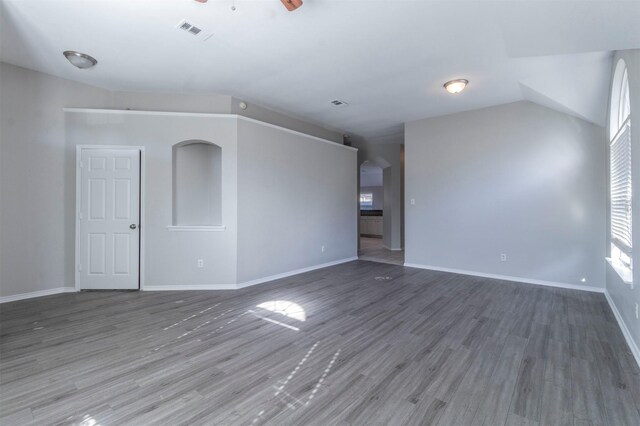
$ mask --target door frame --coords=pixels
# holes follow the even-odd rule
[[[145,280],[145,269],[144,265],[145,253],[146,226],[144,226],[145,210],[145,190],[146,186],[145,173],[145,146],[119,145],[76,145],[76,159],[75,163],[76,185],[74,217],[75,227],[75,255],[74,267],[75,289],[77,292],[81,291],[80,284],[79,262],[80,256],[79,248],[80,246],[80,224],[79,219],[81,203],[79,201],[81,198],[81,181],[82,175],[80,165],[83,149],[116,149],[120,150],[124,149],[137,150],[140,154],[140,184],[139,203],[140,207],[139,231],[139,286],[138,290],[143,292]]]

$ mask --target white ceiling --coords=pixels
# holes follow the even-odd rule
[[[0,61],[111,89],[128,90],[226,94],[267,106],[377,142],[402,141],[403,122],[526,99],[551,107],[602,125],[604,121],[612,50],[640,48],[640,1],[505,1],[309,0],[296,12],[287,12],[278,0],[210,0],[206,5],[189,0],[0,0]],[[82,71],[71,66],[60,53],[65,50],[77,50],[91,54],[100,61],[94,69]],[[206,41],[174,29],[184,17],[213,35]],[[467,77],[471,83],[461,95],[451,96],[441,88],[445,80]],[[328,101],[339,99],[350,103],[347,107],[333,107]]]

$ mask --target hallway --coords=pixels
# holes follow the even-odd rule
[[[399,265],[404,265],[404,250],[394,251],[388,249],[383,246],[383,240],[380,238],[360,237],[360,248],[358,252],[358,256],[360,260],[364,260]]]

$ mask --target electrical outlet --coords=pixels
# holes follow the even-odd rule
[[[323,252],[325,252],[325,247],[323,244],[321,247],[321,252],[325,253]]]
[[[507,254],[503,254],[505,253],[501,254],[500,255],[500,261],[502,262],[506,262],[507,260]]]
[[[415,199],[413,198],[410,199],[410,204],[413,205],[415,205]]]
[[[198,268],[202,268],[204,267],[204,263],[203,259],[198,259],[197,262],[197,266]]]
[[[639,319],[639,304],[637,303],[635,303],[635,313],[636,319]]]

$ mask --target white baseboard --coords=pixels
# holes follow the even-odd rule
[[[578,290],[599,293],[604,293],[605,289],[601,288],[579,285],[541,280],[510,276],[485,273],[472,271],[424,265],[411,263],[405,263],[404,266],[422,269],[468,275],[501,280],[553,287]]]
[[[316,265],[287,272],[240,283],[237,286],[237,288],[243,288],[267,282],[295,275],[340,264],[350,262],[358,259],[358,257],[356,256]]]
[[[640,368],[640,351],[634,340],[621,315],[607,290],[605,290],[604,293],[610,307],[613,312],[616,319],[624,337],[634,357],[637,364]]]
[[[233,290],[238,288],[235,284],[206,284],[202,285],[165,285],[167,286],[159,285],[147,285],[140,290],[145,291],[189,291],[196,290],[194,291],[205,290]]]
[[[334,261],[282,273],[245,282],[236,284],[221,284],[199,285],[173,285],[161,286],[157,285],[153,286],[145,285],[142,291],[177,291],[200,290],[232,290],[239,289],[267,282],[311,271],[352,261],[357,259],[357,257],[352,257]]]
[[[143,291],[173,291],[206,290],[233,290],[247,287],[303,273],[356,260],[358,259],[356,256],[299,269],[279,274],[253,280],[237,284],[221,284],[199,285],[172,285],[162,286],[158,285],[144,286]],[[77,291],[75,287],[62,287],[58,288],[8,296],[0,297],[0,304],[15,301],[63,293],[73,292]]]
[[[383,244],[383,247],[388,250],[393,251],[401,251],[404,249],[400,248],[392,248],[388,246]]]
[[[65,293],[76,292],[75,287],[60,287],[51,289],[36,291],[32,292],[0,297],[0,304],[10,302],[16,301],[57,294]]]

